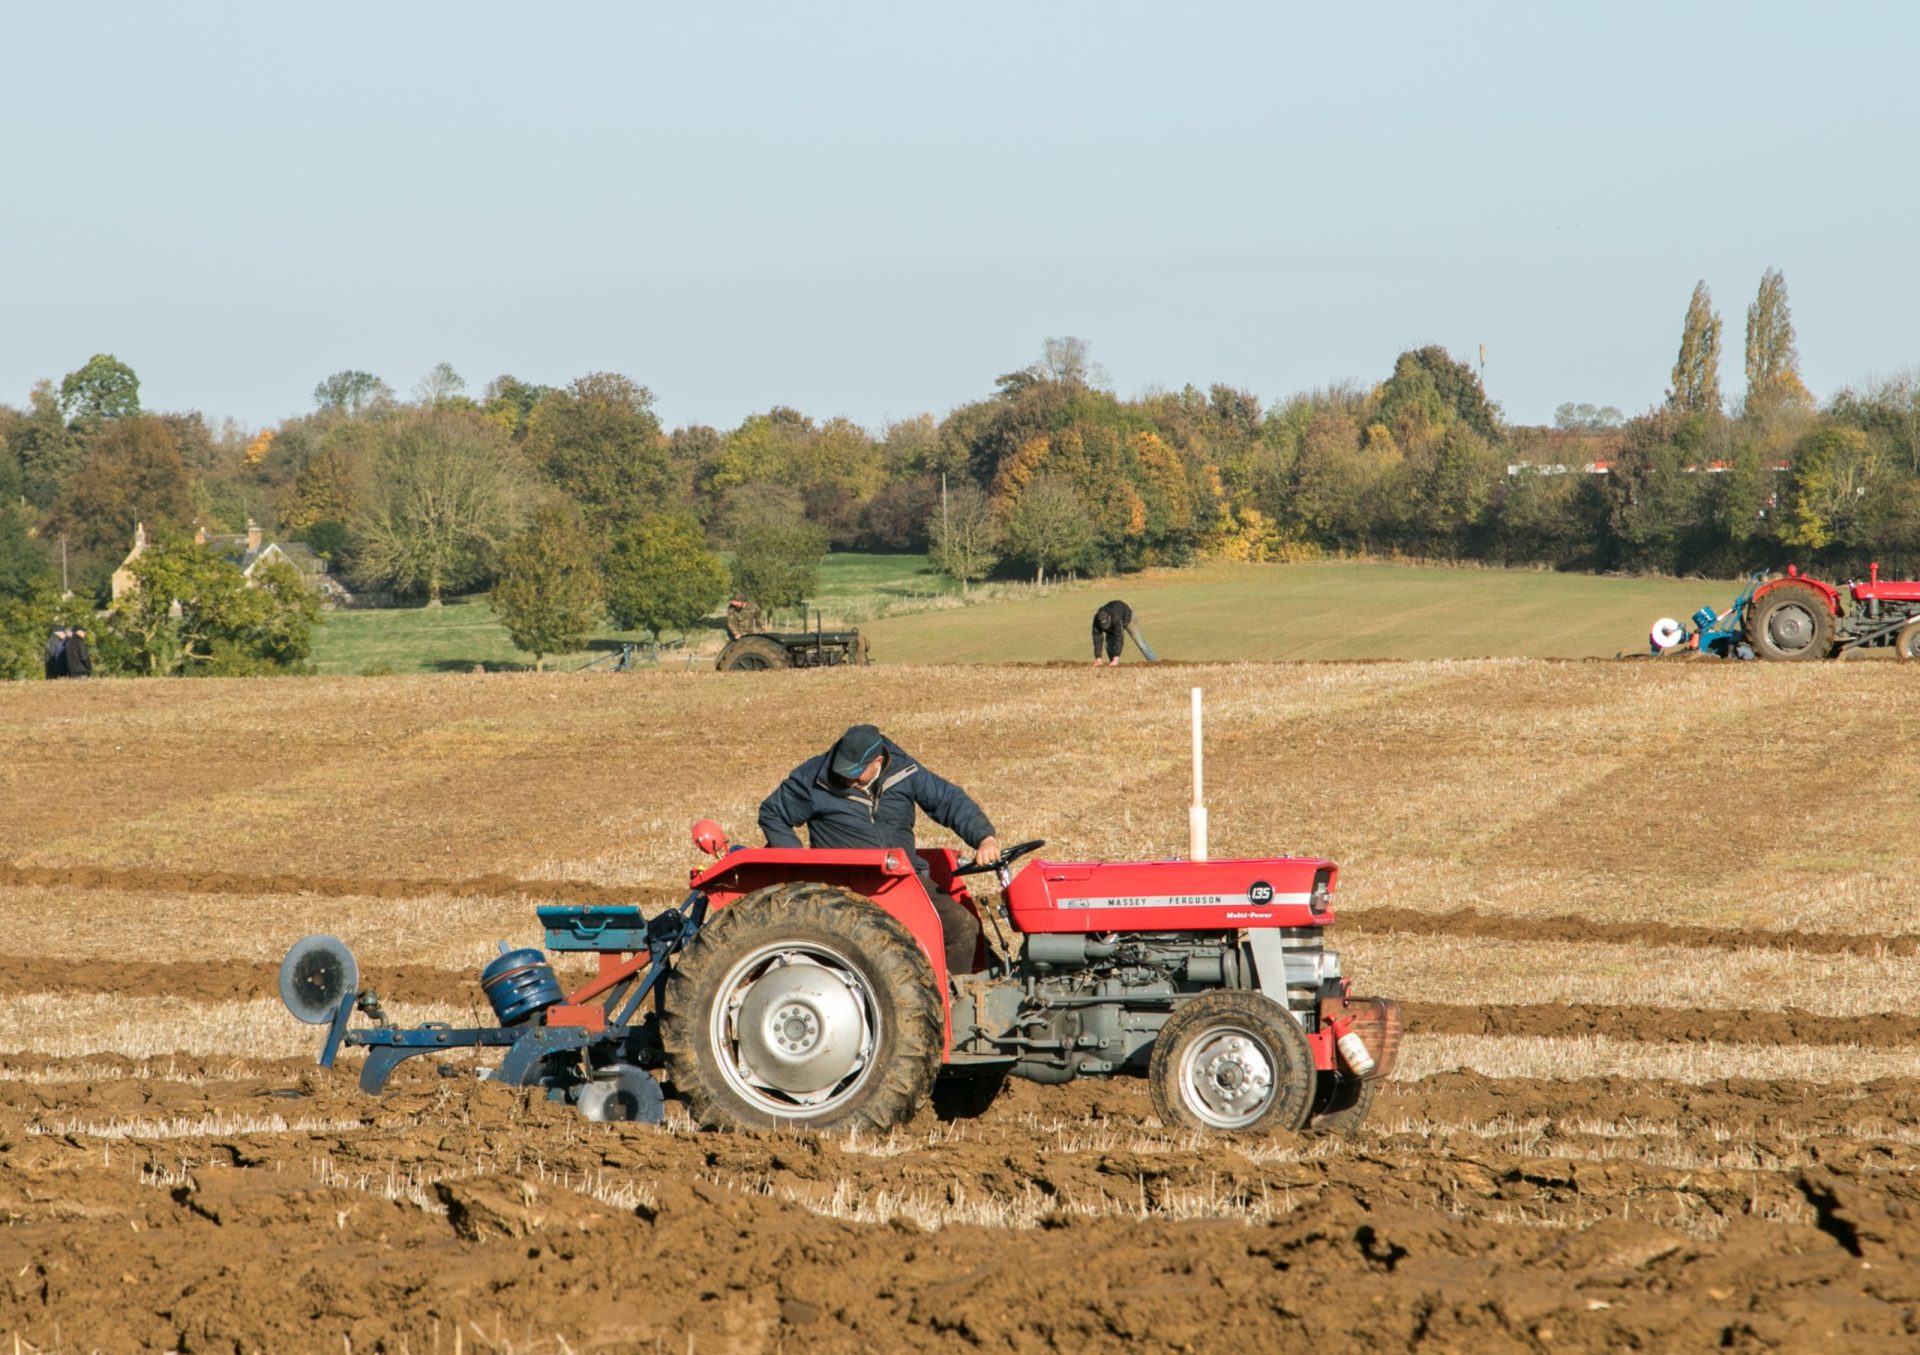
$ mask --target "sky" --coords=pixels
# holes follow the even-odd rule
[[[340,369],[371,370],[405,396],[435,363],[450,362],[476,392],[499,373],[556,386],[597,369],[624,372],[651,388],[665,423],[728,426],[777,404],[879,427],[991,395],[995,376],[1034,361],[1047,336],[1078,335],[1121,396],[1227,382],[1271,402],[1331,382],[1384,380],[1400,350],[1433,342],[1476,364],[1510,421],[1547,423],[1563,401],[1643,410],[1663,399],[1692,286],[1705,279],[1725,322],[1722,387],[1739,396],[1745,310],[1768,266],[1786,275],[1805,381],[1823,401],[1847,384],[1920,365],[1920,274],[1914,267],[1920,6],[1889,4],[806,4],[54,4],[0,0],[0,400],[22,406],[32,385],[108,351],[135,368],[144,406],[266,426],[311,409],[314,384]]]

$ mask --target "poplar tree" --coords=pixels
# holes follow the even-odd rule
[[[1748,411],[1762,413],[1790,406],[1811,408],[1815,402],[1799,376],[1797,351],[1784,277],[1778,270],[1769,268],[1763,275],[1755,301],[1748,307],[1745,357]]]
[[[1722,318],[1713,311],[1710,292],[1705,280],[1696,283],[1687,311],[1679,353],[1672,372],[1672,385],[1667,398],[1668,408],[1681,413],[1720,413],[1722,406],[1719,371],[1722,329]]]

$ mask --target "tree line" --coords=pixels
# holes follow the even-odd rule
[[[1819,407],[1801,377],[1784,277],[1769,269],[1746,313],[1745,394],[1731,403],[1720,386],[1723,326],[1704,281],[1688,300],[1665,401],[1635,417],[1570,400],[1549,427],[1509,425],[1472,367],[1435,345],[1407,350],[1376,384],[1338,383],[1270,404],[1225,383],[1121,398],[1074,337],[1047,340],[1038,359],[937,420],[928,414],[874,430],[778,405],[731,428],[662,426],[650,390],[630,376],[598,371],[556,387],[500,375],[475,393],[444,363],[402,396],[371,372],[343,370],[317,383],[311,409],[262,431],[142,408],[136,373],[110,354],[33,388],[24,407],[0,410],[0,630],[22,639],[49,614],[48,592],[62,576],[83,604],[104,602],[106,582],[141,520],[173,552],[193,525],[238,532],[249,521],[320,552],[351,585],[424,601],[488,587],[523,650],[554,654],[603,621],[660,632],[690,628],[736,588],[770,611],[800,601],[825,550],[923,551],[964,586],[985,578],[1122,571],[1213,558],[1277,562],[1336,552],[1589,570],[1730,575],[1788,560],[1844,573],[1873,557],[1898,570],[1920,566],[1920,381],[1911,373],[1859,383]],[[173,636],[180,672],[239,663],[231,635],[220,659]],[[260,662],[298,664],[284,641]]]

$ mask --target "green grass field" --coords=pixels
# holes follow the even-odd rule
[[[1359,563],[1215,565],[1038,589],[1019,583],[976,588],[969,603],[920,556],[840,554],[824,565],[815,599],[828,626],[856,624],[871,635],[876,663],[978,663],[1088,660],[1090,614],[1109,597],[1122,596],[1135,608],[1142,631],[1163,659],[1188,661],[1410,659],[1474,657],[1592,657],[1643,649],[1649,625],[1662,614],[1683,619],[1702,605],[1726,606],[1740,585],[1700,580],[1638,579]],[[441,606],[335,613],[316,631],[312,663],[322,674],[402,673],[531,667],[531,657],[516,651],[483,596]],[[580,653],[548,657],[549,668],[576,668],[646,637],[636,632],[607,632]],[[717,614],[664,662],[682,663],[686,652],[711,658],[725,640]],[[778,618],[778,628],[799,629],[798,613]]]
[[[438,608],[412,607],[331,613],[315,632],[312,662],[319,674],[408,673],[471,670],[477,664],[492,670],[532,667],[532,657],[515,649],[484,595],[451,601]],[[863,625],[890,611],[940,605],[939,600],[958,593],[957,586],[928,566],[925,556],[835,554],[823,565],[813,603],[822,609],[826,626]],[[575,668],[618,651],[623,642],[644,642],[645,633],[610,631],[595,637],[588,650],[546,658],[548,668]],[[711,657],[725,641],[724,627],[717,611],[702,629],[685,638],[687,651]],[[802,628],[796,611],[775,619],[779,629]],[[684,656],[669,650],[665,662],[682,662]]]
[[[1090,616],[1101,604],[1117,595],[1133,606],[1140,629],[1163,661],[1432,659],[1484,657],[1588,657],[1643,650],[1652,621],[1663,615],[1684,619],[1700,606],[1726,607],[1740,590],[1737,583],[1696,580],[1644,579],[1340,562],[1284,565],[1213,565],[1047,589],[1023,599],[881,619],[869,627],[875,663],[948,663],[1090,660]],[[1138,661],[1131,643],[1123,662]]]

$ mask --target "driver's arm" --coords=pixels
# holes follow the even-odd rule
[[[763,801],[759,811],[758,822],[768,847],[801,849],[802,845],[794,826],[807,822],[812,814],[812,798],[809,789],[797,774],[790,775]]]
[[[997,857],[998,847],[994,826],[980,808],[964,790],[919,766],[909,779],[914,800],[928,816],[960,837],[985,861],[993,858],[983,855],[990,850]]]

